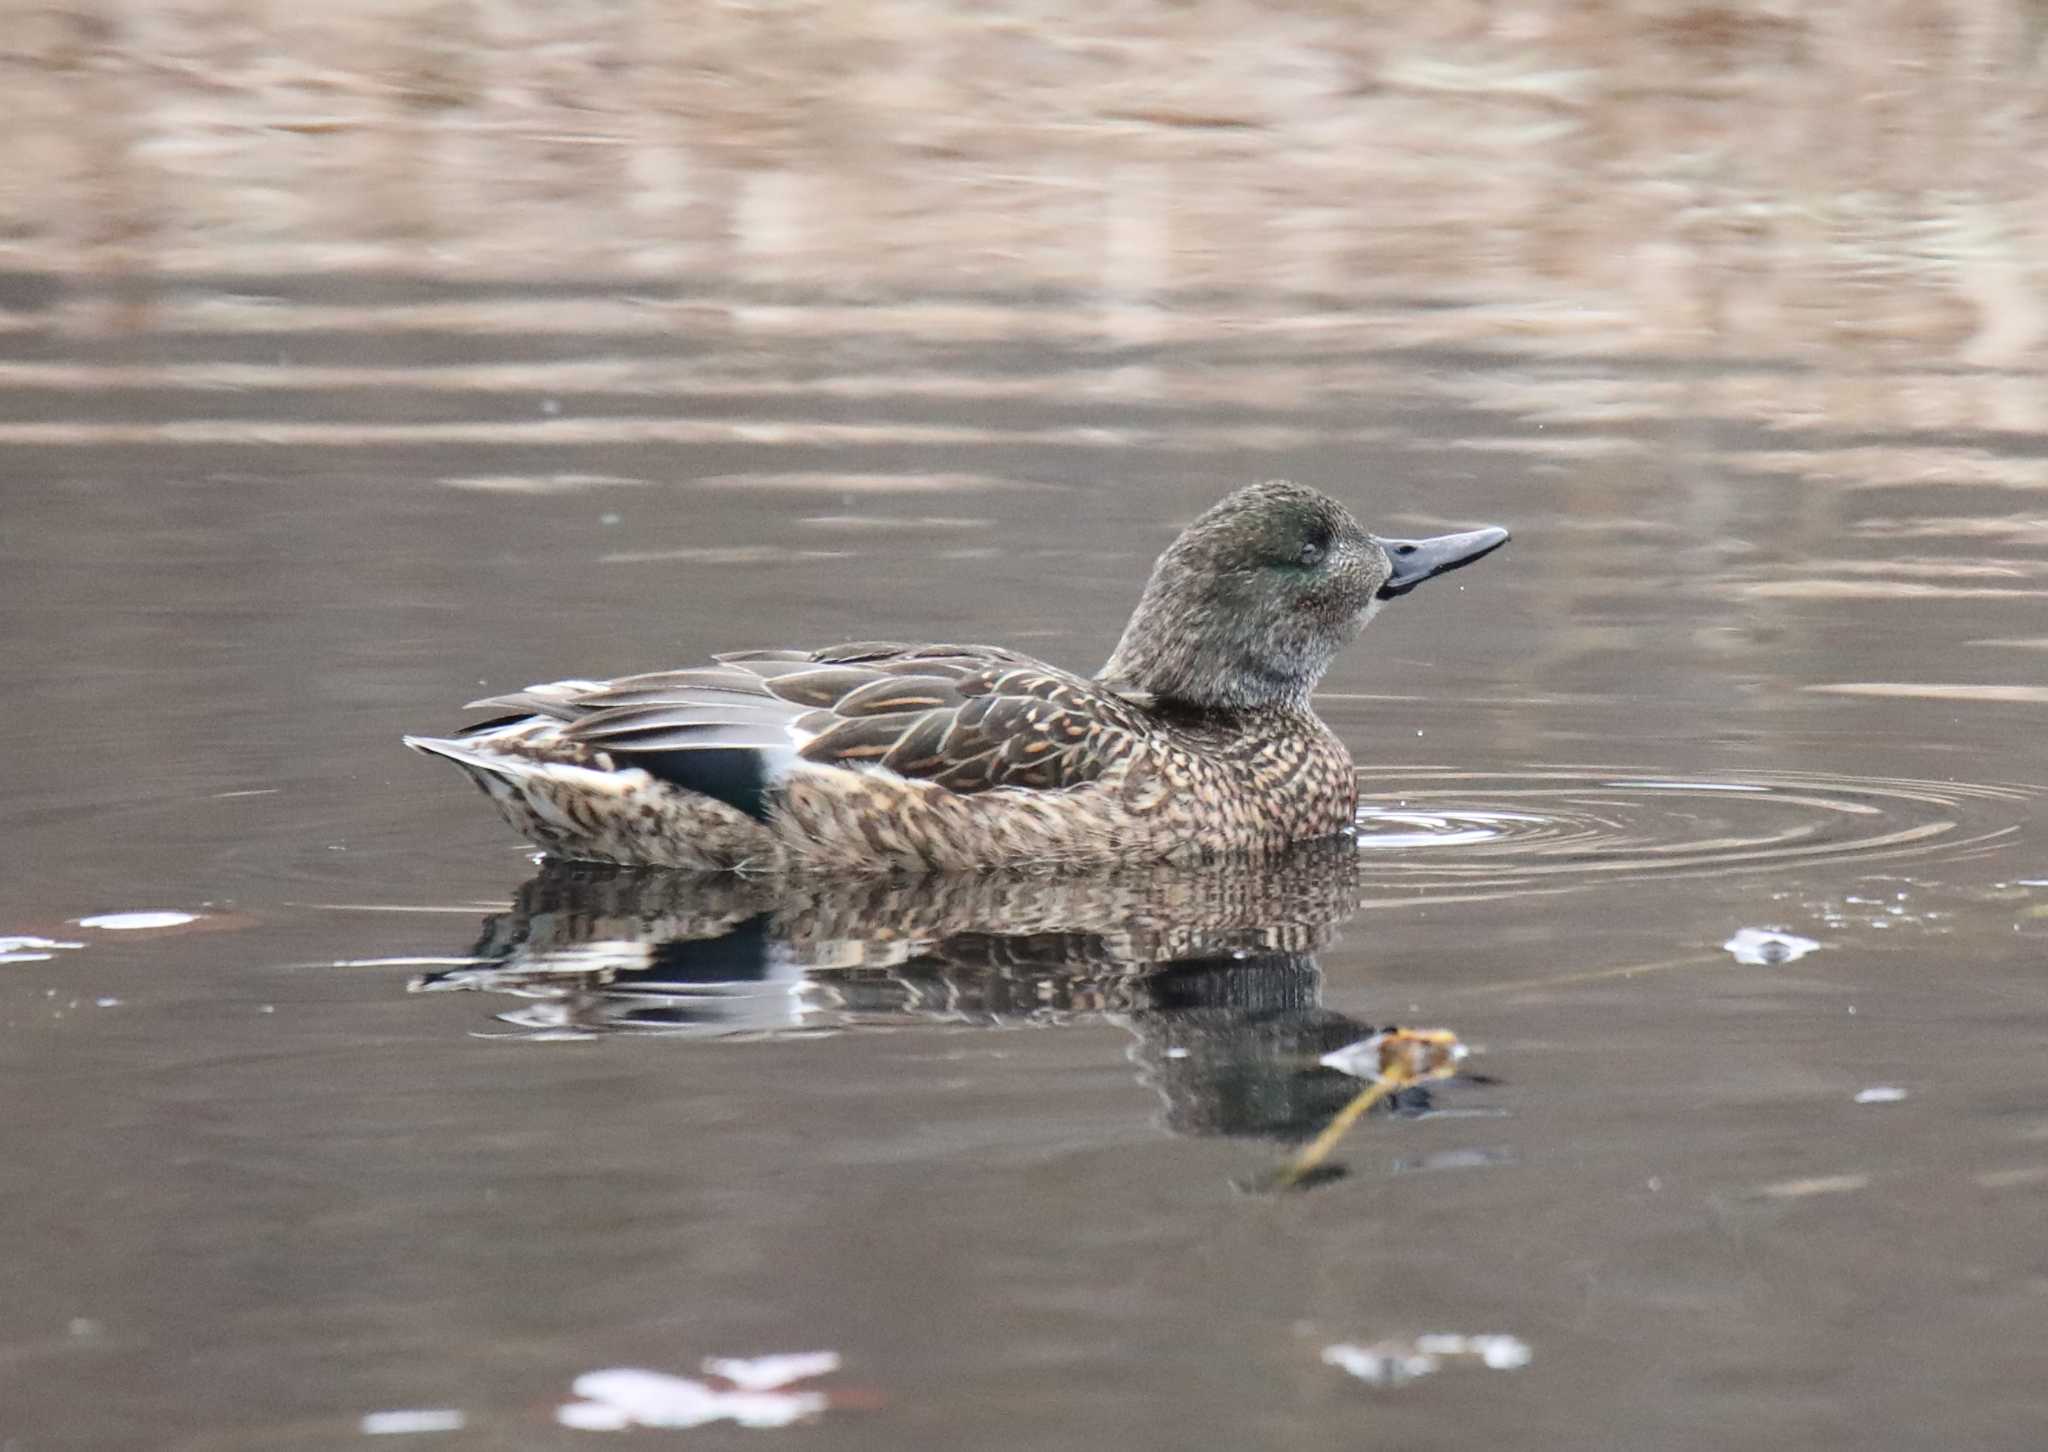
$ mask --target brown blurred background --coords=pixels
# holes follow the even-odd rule
[[[0,182],[0,262],[67,273],[389,270],[468,276],[717,274],[862,292],[1064,288],[1140,303],[1202,290],[1337,298],[1416,292],[1517,303],[1511,319],[1465,309],[1442,327],[1537,347],[1829,356],[1852,367],[1893,349],[1996,368],[2039,358],[2048,191],[2048,89],[2042,86],[2048,7],[2035,0],[1870,0],[1842,5],[1678,0],[1250,3],[581,3],[499,0],[424,5],[355,0],[314,9],[236,0],[64,6],[11,0],[0,8],[0,84],[10,155]]]

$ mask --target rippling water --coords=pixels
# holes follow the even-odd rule
[[[2034,1075],[2048,906],[2038,738],[2042,536],[2029,473],[1915,474],[1946,434],[1859,445],[1865,464],[1759,465],[1753,437],[1707,411],[1656,424],[1562,423],[1491,395],[1561,384],[1556,364],[1373,348],[1368,331],[1240,333],[1227,312],[1151,346],[1043,327],[1047,305],[987,300],[967,333],[818,298],[684,314],[590,287],[519,318],[518,288],[440,301],[337,277],[301,285],[179,283],[155,328],[88,337],[52,319],[3,339],[8,658],[28,689],[0,824],[17,847],[0,901],[18,1082],[15,1225],[25,1244],[77,1246],[30,1275],[6,1313],[29,1425],[80,1429],[92,1445],[330,1445],[373,1411],[460,1408],[486,1441],[537,1437],[578,1373],[617,1363],[688,1373],[702,1355],[833,1346],[860,1390],[808,1437],[1012,1444],[1255,1445],[1282,1425],[1327,1438],[1369,1416],[1410,1441],[1578,1432],[1676,1445],[1722,1418],[1801,1445],[1870,1444],[1958,1394],[1993,1442],[2035,1397],[2021,1381],[2041,1319],[2032,1247],[2048,1117]],[[1277,474],[1325,483],[1383,528],[1508,521],[1511,549],[1387,612],[1333,673],[1323,707],[1359,759],[1365,791],[1354,848],[1287,872],[832,894],[537,870],[463,783],[398,751],[398,732],[453,722],[459,701],[532,678],[656,668],[736,645],[920,633],[1009,641],[1085,669],[1107,654],[1150,560],[1180,522],[1238,480]],[[1406,1092],[1353,1129],[1314,1188],[1277,1200],[1244,1194],[1357,1090],[1320,1056],[1392,1023],[1449,1027],[1477,1049],[1467,1075]],[[1437,1331],[1519,1335],[1533,1360],[1373,1394],[1322,1364],[1320,1349]],[[1750,928],[1819,943],[1796,960],[1745,964],[1725,945]],[[1640,392],[1662,366],[1583,356],[1569,376]],[[120,930],[80,922],[130,910],[190,913],[192,922]]]
[[[1989,855],[2014,844],[2032,814],[2040,789],[2020,785],[1838,777],[1817,773],[1757,773],[1741,779],[1649,779],[1584,767],[1493,773],[1393,770],[1376,773],[1361,809],[1359,846],[1366,851],[1394,849],[1382,864],[1391,882],[1501,878],[1510,889],[1545,881],[1562,889],[1602,877],[1742,873],[1775,864],[1820,867],[1882,860],[1909,864]],[[1513,804],[1517,810],[1454,805],[1468,794],[1472,801]]]
[[[200,106],[188,56],[230,9],[78,29],[52,11],[1,58],[24,116],[0,293],[0,644],[16,691],[0,806],[0,1021],[12,1053],[8,1430],[27,1446],[328,1447],[377,1431],[376,1412],[461,1412],[444,1445],[554,1445],[578,1375],[617,1365],[696,1375],[701,1357],[834,1348],[828,1403],[810,1446],[1330,1446],[2033,1446],[2042,1335],[2048,821],[2042,753],[2048,542],[2031,64],[2018,9],[1954,4],[1858,22],[1729,8],[1626,13],[1641,89],[1601,68],[1610,28],[1454,6],[1323,42],[1299,7],[1250,45],[1204,31],[1166,56],[1125,35],[1051,47],[962,16],[878,42],[867,72],[792,36],[786,75],[749,70],[767,11],[725,6],[668,71],[579,49],[573,15],[470,53],[461,16],[313,72],[235,52]],[[721,648],[920,635],[1004,642],[1092,670],[1174,528],[1237,482],[1280,474],[1325,485],[1387,531],[1508,523],[1509,549],[1388,609],[1332,673],[1321,706],[1361,766],[1356,840],[1267,869],[803,887],[539,865],[457,777],[398,749],[398,733],[453,724],[460,701],[537,679],[676,666]],[[1455,1031],[1472,1058],[1364,1116],[1300,1193],[1251,1193],[1360,1089],[1324,1056],[1393,1023]],[[1326,1347],[1413,1359],[1432,1333],[1520,1338],[1523,1367],[1447,1351],[1437,1375],[1367,1388]],[[820,85],[836,104],[923,116],[849,159],[796,122]],[[878,98],[856,84],[918,36],[959,57]],[[1159,94],[1048,76],[1124,56]],[[643,91],[550,89],[602,61]],[[715,143],[638,125],[671,113],[711,126]]]
[[[2021,1414],[2038,1301],[2030,1250],[2047,1120],[2032,1074],[2048,908],[2038,753],[2040,538],[2026,474],[1913,478],[1919,436],[1865,448],[1870,475],[1759,466],[1749,437],[1703,416],[1622,434],[1458,399],[1562,379],[1557,366],[1232,328],[1136,347],[1042,327],[1044,305],[984,301],[976,330],[786,298],[764,324],[728,298],[712,326],[590,288],[520,321],[518,289],[437,303],[337,277],[298,287],[180,284],[157,328],[105,337],[17,327],[4,346],[9,656],[35,705],[19,714],[4,829],[20,847],[0,899],[20,1083],[17,1226],[27,1242],[81,1247],[37,1272],[7,1312],[33,1423],[120,1444],[328,1445],[376,1410],[461,1407],[486,1438],[535,1436],[578,1373],[615,1363],[689,1372],[700,1355],[834,1346],[873,1405],[829,1412],[815,1438],[970,1440],[994,1418],[1032,1446],[1263,1440],[1270,1424],[1519,1438],[1530,1424],[1686,1444],[1674,1425],[1724,1418],[1817,1446],[1965,1389],[1989,1427]],[[1292,873],[834,895],[536,870],[467,788],[395,748],[486,688],[679,663],[733,645],[919,633],[1011,641],[1080,668],[1104,657],[1150,560],[1180,521],[1239,480],[1280,473],[1333,486],[1382,528],[1506,520],[1511,550],[1388,611],[1333,673],[1323,707],[1362,765],[1356,849]],[[1449,1027],[1478,1049],[1469,1075],[1409,1092],[1350,1131],[1330,1178],[1281,1203],[1243,1194],[1357,1089],[1319,1057],[1392,1022]],[[1442,1331],[1519,1335],[1532,1364],[1368,1394],[1319,1362],[1320,1348]],[[1722,947],[1745,927],[1808,937],[1817,951],[1760,967]],[[1581,357],[1569,375],[1639,392],[1658,366]],[[118,931],[78,920],[140,909],[192,913],[194,922]]]

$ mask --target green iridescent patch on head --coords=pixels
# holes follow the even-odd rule
[[[1281,503],[1257,517],[1257,546],[1265,562],[1272,566],[1289,570],[1314,569],[1327,562],[1338,528],[1324,512],[1303,501]]]
[[[1162,555],[1104,677],[1138,690],[1195,707],[1228,709],[1304,703],[1336,652],[1363,624],[1386,570],[1385,557],[1348,511],[1333,498],[1299,484],[1275,480],[1238,490],[1196,519]]]

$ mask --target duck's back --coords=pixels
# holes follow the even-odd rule
[[[560,681],[472,704],[508,712],[446,739],[408,738],[409,744],[460,764],[515,826],[559,856],[704,868],[954,869],[1184,859],[1220,852],[1265,852],[1346,826],[1353,802],[1349,760],[1338,742],[1306,711],[1261,712],[1255,717],[1182,716],[1001,647],[867,642],[822,650],[741,652],[716,657],[713,665],[598,682]]]

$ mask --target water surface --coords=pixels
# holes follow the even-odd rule
[[[0,989],[12,1106],[6,1215],[18,1250],[0,1322],[12,1432],[24,1446],[333,1447],[379,1409],[461,1408],[469,1426],[440,1445],[572,1445],[552,1417],[582,1371],[818,1346],[843,1354],[832,1408],[802,1436],[810,1447],[1555,1446],[2033,1446],[2047,1410],[2035,1371],[2048,1305],[2038,1234],[2048,1163],[2043,601],[2048,574],[2038,370],[1966,354],[1975,331],[1908,358],[1542,338],[1569,294],[1527,284],[1519,302],[1342,286],[1064,287],[843,288],[711,270],[648,280],[187,272],[130,281],[25,274],[10,285],[0,346],[0,632],[15,693],[2,840]],[[1106,657],[1152,558],[1179,524],[1238,482],[1279,475],[1320,483],[1390,532],[1509,523],[1510,549],[1389,609],[1332,673],[1322,704],[1364,773],[1358,843],[1275,872],[807,892],[541,869],[458,777],[399,750],[399,733],[453,724],[460,701],[539,679],[657,669],[737,646],[916,636],[1009,642],[1082,670]],[[1339,1146],[1340,1173],[1288,1197],[1248,1192],[1358,1089],[1319,1056],[1390,1023],[1451,1028],[1476,1050],[1466,1075],[1406,1093]],[[1436,1332],[1519,1336],[1532,1360],[1371,1391],[1321,1360],[1322,1348]],[[1796,960],[1745,965],[1722,946],[1746,927],[1817,941]],[[193,920],[138,928],[80,920],[145,909]]]

